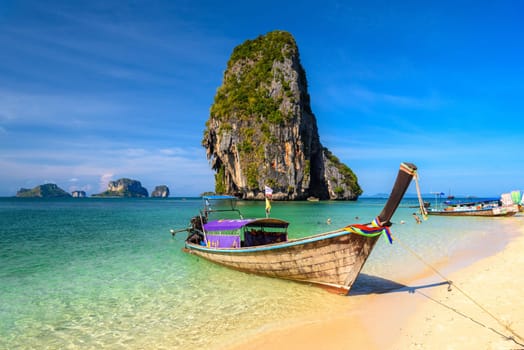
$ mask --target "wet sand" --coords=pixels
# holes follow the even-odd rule
[[[402,280],[403,286],[381,293],[349,295],[350,302],[335,315],[316,314],[278,329],[264,329],[255,336],[244,339],[227,348],[232,350],[289,349],[472,349],[524,349],[524,308],[522,300],[524,293],[524,217],[520,213],[509,227],[512,232],[505,232],[511,240],[502,250],[493,255],[479,259],[475,253],[480,247],[460,252],[449,261],[431,264],[441,275],[431,269],[407,282]],[[442,276],[453,282],[450,291]],[[491,238],[481,244],[490,245]]]

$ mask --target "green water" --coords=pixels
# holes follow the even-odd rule
[[[318,312],[336,312],[341,306],[350,304],[352,295],[381,292],[382,287],[398,282],[423,268],[398,244],[391,245],[385,240],[380,240],[349,296],[341,297],[311,286],[232,271],[182,252],[184,235],[171,236],[169,229],[186,227],[188,218],[196,214],[201,204],[201,199],[79,199],[57,200],[0,198],[0,349],[190,349],[217,348],[246,335]],[[481,242],[498,230],[500,234],[511,230],[511,225],[521,222],[521,217],[507,218],[432,218],[418,226],[412,218],[412,202],[403,202],[393,219],[393,234],[429,260],[439,261],[459,250],[484,249]],[[369,223],[380,211],[385,200],[362,199],[357,202],[273,202],[272,215],[290,221],[290,237],[297,237],[327,231],[353,223]],[[264,216],[264,204],[260,202],[241,202],[240,208],[246,216]],[[489,252],[502,248],[505,241],[490,239]]]

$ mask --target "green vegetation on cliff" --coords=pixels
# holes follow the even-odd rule
[[[215,175],[215,193],[220,194],[226,194],[227,189],[226,188],[225,166],[222,164],[217,171]]]
[[[285,80],[284,75],[278,69],[274,69],[275,62],[283,62],[297,52],[297,47],[294,39],[290,33],[283,31],[274,31],[253,40],[248,40],[235,48],[228,63],[228,71],[234,71],[234,74],[225,75],[223,84],[217,91],[214,102],[211,108],[211,113],[213,117],[219,120],[233,116],[242,120],[250,120],[254,117],[264,123],[281,124],[291,117],[282,113],[279,109],[282,99],[275,99],[271,94],[271,82],[275,78],[275,74],[279,75],[278,80],[288,97],[292,95],[289,85]],[[234,69],[241,66],[242,70]]]
[[[358,183],[357,177],[354,173],[349,167],[342,163],[340,161],[330,150],[324,147],[323,149],[326,156],[337,169],[339,170],[340,174],[344,176],[344,182],[351,190],[356,196],[360,196],[363,192],[363,191]],[[339,195],[344,193],[344,188],[340,187],[336,187],[334,191]]]

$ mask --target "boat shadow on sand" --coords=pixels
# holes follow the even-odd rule
[[[414,286],[409,286],[393,281],[379,277],[360,273],[358,277],[350,291],[348,296],[366,295],[375,294],[404,293],[414,294],[416,293],[445,308],[459,316],[487,329],[500,336],[507,341],[511,341],[520,347],[517,349],[524,349],[524,343],[519,340],[524,339],[508,326],[487,311],[479,304],[468,297],[469,299],[492,317],[496,319],[499,324],[504,326],[504,331],[499,330],[477,317],[468,314],[443,301],[434,298],[421,290],[448,285],[448,292],[453,288],[449,281],[445,281]],[[460,293],[467,297],[465,293],[458,289]]]
[[[376,294],[399,293],[414,293],[421,289],[424,289],[436,287],[449,284],[445,281],[440,282],[414,286],[410,286],[376,276],[361,273],[358,277],[349,294],[349,296]]]

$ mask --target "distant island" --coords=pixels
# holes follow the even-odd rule
[[[78,191],[73,191],[72,193],[72,197],[77,198],[85,198],[86,196],[86,192],[84,191],[76,190]]]
[[[98,194],[94,194],[93,197],[116,197],[139,198],[143,198],[149,196],[147,189],[142,186],[140,181],[135,180],[127,178],[122,178],[115,181],[109,181],[107,190],[103,192]]]
[[[153,192],[151,193],[151,197],[156,198],[165,198],[169,197],[170,193],[168,186],[164,185],[158,185],[160,186],[156,186]]]
[[[30,189],[22,188],[17,192],[16,197],[25,198],[64,198],[71,197],[71,194],[70,194],[59,187],[55,184],[46,184],[40,185]]]
[[[107,190],[101,193],[93,194],[92,197],[111,197],[134,198],[145,198],[149,197],[147,189],[142,186],[140,181],[127,178],[122,178],[115,181],[111,181],[108,183]],[[55,184],[48,183],[34,187],[33,189],[22,188],[16,193],[16,197],[25,198],[86,198],[87,196],[86,192],[81,190],[75,190],[71,192],[71,194],[62,189]],[[170,193],[169,187],[166,185],[157,185],[151,194],[151,198],[165,198],[169,197]]]

